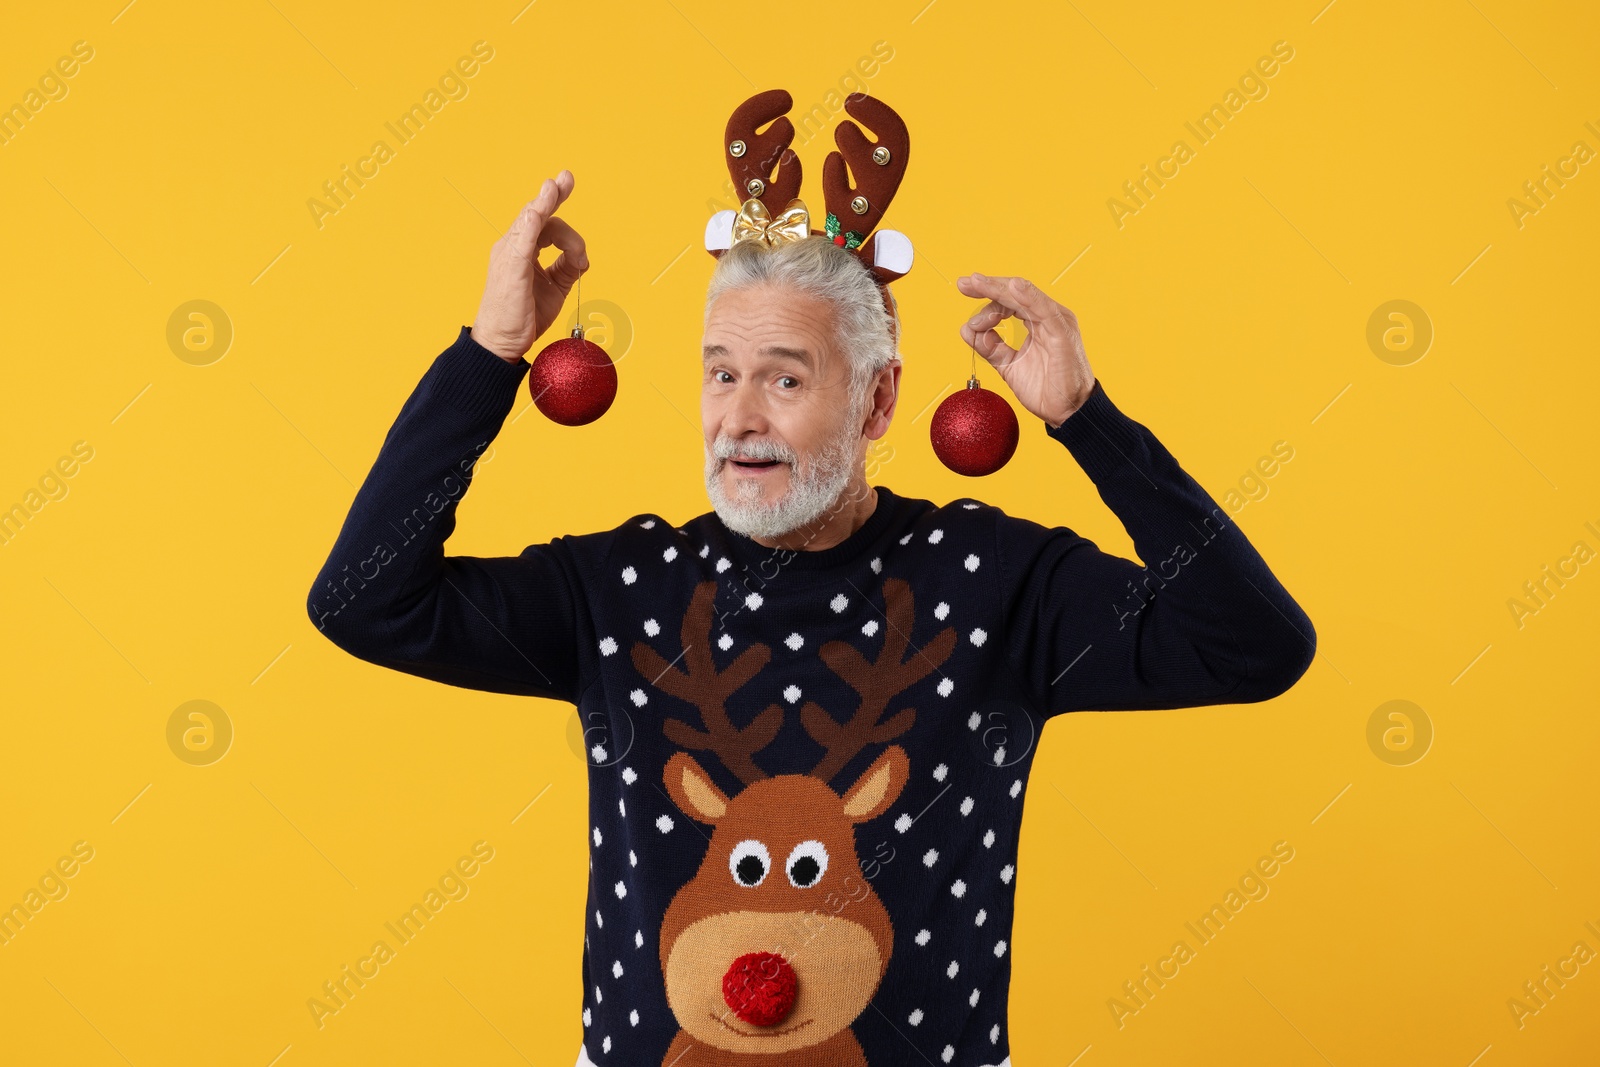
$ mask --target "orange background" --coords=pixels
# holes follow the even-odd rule
[[[911,235],[918,264],[903,282],[905,393],[879,483],[939,501],[969,493],[1130,555],[1130,542],[1067,453],[1026,420],[1020,453],[1000,475],[971,483],[936,464],[919,414],[966,375],[960,273],[1024,274],[1074,310],[1105,388],[1229,508],[1318,627],[1319,658],[1294,690],[1267,705],[1066,717],[1044,733],[1025,809],[1010,1020],[1015,1064],[1547,1064],[1590,1062],[1600,1031],[1600,969],[1589,961],[1536,1013],[1515,1017],[1507,1002],[1583,943],[1600,952],[1593,660],[1600,579],[1573,546],[1600,547],[1593,419],[1600,15],[1578,3],[1272,4],[814,3],[780,9],[698,0],[327,6],[292,0],[227,5],[114,0],[9,12],[0,42],[0,104],[40,102],[0,145],[5,224],[0,507],[25,509],[0,548],[7,663],[0,906],[57,891],[0,950],[0,1061],[146,1064],[569,1063],[577,1050],[586,851],[585,776],[569,707],[449,688],[362,664],[319,638],[304,599],[390,423],[428,364],[475,314],[490,245],[546,176],[570,166],[579,182],[566,216],[590,241],[584,312],[618,360],[622,392],[608,417],[580,430],[513,415],[463,505],[451,552],[494,555],[652,510],[679,522],[706,510],[696,416],[706,217],[731,202],[719,149],[724,118],[749,93],[780,85],[833,126],[841,91],[866,87],[908,118],[915,158],[884,224]],[[494,851],[428,929],[319,1030],[306,1004],[480,841]],[[1281,840],[1294,858],[1136,1014],[1107,1006]],[[481,40],[493,53],[407,144],[385,130]],[[1204,145],[1187,129],[1279,43],[1293,51]],[[307,203],[384,138],[394,151],[321,225]],[[1184,139],[1192,155],[1140,204],[1123,191]],[[1567,579],[1520,621],[1507,603],[1567,557]],[[208,334],[168,342],[173,313],[194,299],[213,303]],[[168,732],[175,711],[193,699],[212,703],[210,736]],[[1535,204],[1523,189],[1550,165],[1569,175]],[[81,840],[93,854],[56,883],[45,876]],[[46,79],[79,40],[93,52],[68,78]],[[813,188],[829,137],[798,143]],[[1392,699],[1414,704],[1409,720],[1370,719]]]

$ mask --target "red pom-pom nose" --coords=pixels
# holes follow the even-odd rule
[[[742,955],[733,961],[723,979],[723,994],[725,1002],[738,1018],[753,1025],[772,1026],[782,1021],[791,1011],[797,992],[797,977],[792,967],[781,954],[766,952],[754,952]]]

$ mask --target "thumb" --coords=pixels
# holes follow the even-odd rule
[[[569,223],[559,217],[551,217],[536,243],[539,248],[553,244],[560,250],[560,254],[545,270],[550,282],[564,294],[589,267],[585,240]]]
[[[569,292],[582,274],[588,269],[587,260],[574,261],[573,253],[564,252],[545,270],[555,288],[563,294]]]
[[[967,344],[975,349],[979,355],[1004,377],[1018,354],[1016,350],[1010,347],[994,328],[990,328],[979,331],[970,321],[962,326],[961,333]],[[980,316],[977,321],[981,323],[985,320]]]

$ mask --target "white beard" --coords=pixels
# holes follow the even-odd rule
[[[760,440],[742,443],[720,435],[706,451],[705,479],[708,496],[717,515],[730,530],[754,539],[774,540],[816,521],[837,501],[849,483],[854,469],[854,447],[857,435],[853,422],[847,422],[841,434],[818,451],[801,467],[793,450],[779,441]],[[790,465],[790,485],[782,497],[772,504],[761,501],[762,487],[756,479],[738,481],[734,496],[725,493],[720,469],[735,454],[744,458],[777,460]]]

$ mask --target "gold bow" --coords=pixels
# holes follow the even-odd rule
[[[742,204],[733,222],[732,245],[747,240],[755,240],[768,247],[774,247],[778,244],[799,241],[810,235],[809,215],[805,203],[798,198],[791,199],[781,213],[772,218],[761,199],[751,197]]]

